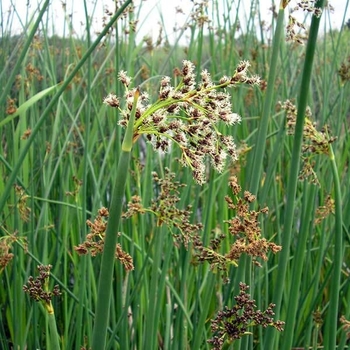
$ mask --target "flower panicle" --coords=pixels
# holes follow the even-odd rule
[[[60,290],[58,285],[54,286],[51,292],[48,287],[49,282],[50,272],[52,265],[39,265],[38,268],[39,272],[39,276],[35,278],[33,276],[29,276],[27,284],[23,286],[23,291],[29,294],[32,299],[38,302],[42,302],[45,308],[49,314],[54,314],[53,308],[51,302],[53,296],[59,296],[62,294]]]
[[[302,0],[297,2],[297,5],[291,9],[291,13],[289,16],[289,20],[286,29],[287,34],[286,37],[287,40],[300,45],[304,45],[307,40],[308,36],[308,32],[306,26],[301,22],[297,20],[293,13],[293,12],[300,11],[311,13],[318,18],[322,15],[322,9],[316,6],[315,5],[318,0]],[[331,5],[329,8],[332,9]]]
[[[195,257],[199,263],[205,262],[209,262],[211,270],[220,272],[224,283],[228,283],[229,267],[233,265],[238,267],[238,261],[241,255],[246,254],[252,257],[252,261],[256,266],[261,267],[262,265],[259,260],[267,261],[269,252],[275,254],[280,251],[282,247],[262,237],[260,223],[258,219],[259,215],[268,213],[268,207],[262,208],[258,211],[250,210],[250,204],[256,201],[256,197],[248,191],[243,192],[236,176],[231,176],[229,180],[229,185],[233,196],[225,196],[227,207],[236,213],[230,220],[223,221],[228,224],[227,233],[218,227],[212,232],[213,237],[210,241],[208,247],[195,241],[194,247],[196,252]],[[234,237],[234,241],[227,252],[223,252],[221,244],[230,237]]]
[[[105,240],[105,232],[106,232],[109,213],[108,209],[102,206],[98,211],[98,213],[94,221],[87,220],[86,224],[90,227],[90,233],[88,233],[84,242],[74,247],[74,250],[80,255],[84,255],[91,254],[92,258],[103,252]],[[120,261],[123,265],[126,271],[131,271],[134,269],[133,260],[131,256],[126,252],[122,248],[120,244],[118,243],[115,250],[115,258]]]
[[[250,287],[241,281],[239,285],[240,290],[239,294],[234,297],[235,301],[235,305],[231,308],[225,307],[225,310],[219,311],[215,318],[211,320],[211,329],[213,333],[213,337],[206,342],[212,345],[214,350],[222,350],[226,342],[231,343],[236,340],[248,334],[252,334],[248,330],[252,327],[257,326],[261,326],[265,328],[271,326],[279,331],[283,331],[285,322],[279,320],[274,321],[273,317],[275,314],[273,310],[276,304],[270,303],[270,304],[265,311],[256,310],[255,300],[253,300],[247,292]]]
[[[260,77],[248,74],[250,63],[242,60],[237,66],[234,73],[231,77],[223,76],[218,83],[214,83],[208,70],[203,70],[200,75],[200,81],[196,82],[195,66],[190,60],[183,60],[181,69],[175,69],[176,74],[182,78],[177,86],[171,86],[171,78],[167,76],[161,78],[158,97],[154,103],[150,103],[150,98],[146,92],[141,92],[137,105],[135,119],[133,140],[136,141],[141,135],[145,135],[147,141],[151,143],[154,149],[161,152],[168,152],[174,144],[180,148],[182,155],[180,161],[182,165],[191,169],[195,180],[198,184],[206,183],[206,159],[210,159],[211,164],[219,173],[224,170],[226,159],[230,158],[233,162],[237,159],[236,146],[232,136],[224,136],[219,131],[219,122],[232,126],[240,123],[241,117],[236,113],[232,111],[231,96],[225,89],[242,83],[260,86]],[[119,109],[122,117],[118,124],[124,127],[127,125],[130,116],[135,89],[131,88],[131,78],[127,76],[127,72],[121,71],[118,76],[126,89],[125,96],[125,108],[121,109],[119,99],[113,94],[108,95],[104,100],[105,104]]]
[[[314,159],[316,155],[322,155],[331,156],[331,144],[336,141],[336,137],[330,135],[330,131],[328,125],[324,126],[318,131],[316,123],[312,122],[312,113],[310,107],[307,107],[305,114],[305,121],[303,131],[302,157],[303,165],[299,176],[299,180],[307,180],[311,183],[320,186],[315,169],[315,163]],[[287,135],[294,135],[297,116],[297,108],[290,99],[283,102],[279,102],[278,106],[286,111],[287,123]]]

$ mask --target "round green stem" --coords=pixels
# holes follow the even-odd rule
[[[98,290],[97,303],[97,307],[93,335],[92,349],[95,350],[105,349],[106,337],[109,315],[109,311],[111,295],[114,264],[118,230],[121,217],[127,177],[131,154],[133,131],[137,101],[139,96],[139,91],[135,91],[133,107],[122,146],[122,150],[118,164],[116,179],[113,191],[109,212],[109,217],[106,232],[101,267]]]

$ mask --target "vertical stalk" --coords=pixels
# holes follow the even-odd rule
[[[330,349],[336,349],[336,342],[337,328],[339,316],[338,314],[339,308],[340,281],[343,257],[342,211],[342,201],[341,190],[337,166],[335,160],[331,144],[330,146],[330,154],[333,177],[334,182],[335,216],[334,245],[333,254],[334,258],[333,265],[333,272],[330,285],[330,299],[325,327],[325,332],[324,347]]]
[[[60,344],[59,334],[58,334],[55,316],[53,307],[51,301],[50,302],[44,301],[39,302],[39,307],[45,316],[46,318],[49,331],[47,334],[46,343],[50,345],[50,350],[59,350],[61,349]]]
[[[299,304],[300,287],[302,279],[302,275],[304,266],[305,253],[308,236],[308,233],[311,232],[312,228],[310,230],[310,222],[313,226],[312,212],[314,207],[313,203],[315,199],[316,187],[314,184],[309,189],[306,183],[304,185],[304,191],[302,213],[305,213],[301,221],[301,226],[299,232],[297,245],[295,251],[295,255],[292,264],[292,271],[291,288],[289,293],[287,315],[286,317],[287,325],[283,334],[283,341],[281,345],[282,349],[291,349],[296,328],[295,326],[297,310],[300,305]]]
[[[264,101],[260,125],[259,127],[257,141],[254,149],[255,151],[253,157],[251,176],[250,182],[251,184],[250,193],[257,194],[260,181],[262,167],[266,145],[266,140],[269,121],[275,88],[275,83],[277,71],[277,63],[279,54],[280,44],[284,28],[284,12],[283,1],[281,1],[278,15],[276,28],[273,41],[271,61],[269,66],[270,68],[268,79],[266,95]]]
[[[276,304],[275,313],[276,320],[280,317],[280,312],[287,268],[289,257],[290,248],[293,224],[294,220],[295,200],[300,162],[300,156],[303,137],[303,132],[307,102],[311,78],[312,69],[320,19],[313,15],[305,56],[305,61],[302,75],[302,79],[298,101],[298,108],[295,131],[288,187],[287,188],[287,199],[285,215],[284,228],[282,239],[282,250],[280,254],[277,277],[277,283],[274,290],[273,301]],[[275,331],[272,327],[267,330],[265,341],[265,348],[273,349],[275,340],[274,336]],[[322,8],[324,5],[324,0],[320,0],[314,5]]]
[[[87,93],[87,108],[84,121],[85,125],[84,141],[85,151],[83,156],[82,185],[82,223],[86,223],[87,199],[87,184],[88,160],[88,156],[90,133],[91,100],[91,56],[89,56],[87,62],[87,87],[88,85]],[[79,272],[80,270],[80,283],[79,300],[81,301],[86,300],[87,268],[87,257],[85,256],[81,258]],[[83,319],[83,312],[86,312],[83,307],[79,307],[77,315],[77,341],[82,342],[84,334]],[[86,0],[84,0],[84,7],[87,38],[87,43],[89,47],[91,45],[90,26],[90,22],[88,13]],[[84,240],[86,236],[86,225],[82,225],[81,231]],[[91,337],[91,327],[88,331]]]
[[[264,101],[260,125],[258,130],[258,134],[253,156],[253,160],[251,164],[251,177],[249,182],[250,184],[250,192],[254,194],[258,194],[261,175],[266,144],[266,140],[274,93],[275,93],[275,83],[277,72],[277,64],[279,55],[280,43],[282,38],[284,27],[284,10],[285,8],[283,0],[280,3],[276,27],[273,39],[272,52],[266,94]],[[244,280],[248,285],[252,285],[251,264],[251,259],[244,257],[240,260],[239,269],[240,273],[246,271]],[[249,349],[251,339],[244,339],[240,346],[244,349]]]
[[[48,321],[50,333],[50,340],[51,350],[60,350],[59,336],[57,330],[56,322],[54,313],[49,313],[48,316]]]
[[[109,217],[106,232],[103,252],[102,257],[101,270],[99,279],[96,314],[93,333],[92,350],[105,349],[106,337],[109,315],[109,310],[111,297],[112,281],[118,230],[122,212],[123,201],[132,148],[133,129],[135,117],[137,101],[139,96],[139,89],[135,92],[133,105],[125,136],[122,145],[122,149],[118,165],[116,176],[109,212]]]

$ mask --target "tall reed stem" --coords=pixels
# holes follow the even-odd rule
[[[277,71],[277,65],[279,54],[281,38],[282,38],[284,27],[284,8],[281,1],[278,15],[276,28],[273,41],[272,52],[267,87],[267,91],[264,100],[262,115],[259,127],[257,141],[254,150],[254,158],[252,163],[251,180],[251,184],[250,193],[258,194],[258,190],[260,181],[266,143],[267,133],[269,123],[269,119],[271,115],[271,108],[275,91],[275,83]]]
[[[103,252],[102,257],[101,270],[99,279],[96,314],[93,332],[92,350],[105,349],[106,337],[109,315],[109,311],[111,296],[113,272],[118,230],[121,217],[127,177],[130,160],[133,141],[133,129],[135,118],[136,108],[139,92],[137,89],[134,96],[133,106],[122,145],[122,149],[118,165],[116,176],[109,212],[109,217],[106,232]]]
[[[289,179],[287,190],[287,199],[284,223],[284,231],[282,237],[282,249],[279,260],[277,278],[277,284],[274,289],[273,302],[276,304],[275,313],[277,320],[280,316],[280,312],[283,293],[286,281],[285,281],[290,249],[294,219],[295,204],[295,200],[298,178],[300,163],[300,156],[303,138],[303,133],[305,118],[305,114],[309,92],[313,64],[319,26],[320,18],[313,16],[308,40],[307,44],[301,85],[299,93],[296,124],[295,131]],[[265,340],[265,348],[273,349],[275,341],[275,333],[273,329],[268,329]],[[317,2],[315,6],[323,8],[324,4],[324,0]],[[287,344],[291,344],[292,338],[285,340]],[[291,327],[286,322],[286,328]],[[286,349],[292,346],[286,345]],[[285,332],[289,333],[287,328]]]
[[[340,315],[338,315],[339,307],[339,298],[341,283],[340,279],[343,260],[343,229],[342,225],[343,221],[342,216],[342,200],[340,183],[337,166],[336,164],[332,146],[330,146],[330,154],[332,169],[334,185],[335,213],[334,245],[333,254],[334,258],[333,265],[333,274],[330,282],[332,287],[330,289],[330,299],[325,327],[325,335],[324,344],[325,348],[332,349],[336,349],[336,339],[338,322]]]

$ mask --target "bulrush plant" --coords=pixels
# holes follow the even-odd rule
[[[183,244],[187,249],[190,245],[195,250],[199,261],[208,261],[212,266],[225,271],[228,260],[235,264],[240,254],[245,253],[265,259],[268,250],[277,251],[281,248],[261,239],[256,219],[258,214],[264,211],[254,212],[248,211],[248,204],[256,198],[250,194],[242,201],[238,199],[236,205],[227,197],[228,206],[237,211],[238,218],[228,221],[230,234],[245,236],[237,238],[237,244],[232,246],[232,250],[213,263],[210,253],[221,245],[211,241],[215,246],[207,248],[203,246],[199,233],[202,228],[202,224],[190,224],[191,207],[181,210],[176,208],[179,197],[181,185],[174,180],[175,175],[166,169],[165,178],[161,179],[157,173],[153,172],[153,179],[160,189],[158,197],[153,200],[150,208],[143,208],[139,196],[132,197],[127,209],[123,214],[124,195],[132,148],[135,143],[143,135],[156,151],[165,152],[174,147],[178,147],[181,152],[179,160],[181,165],[190,169],[196,184],[203,185],[207,182],[207,169],[208,159],[216,171],[220,172],[224,170],[227,156],[234,162],[238,157],[235,143],[231,135],[224,135],[219,131],[221,123],[233,126],[241,121],[240,115],[232,112],[231,96],[225,89],[243,84],[260,86],[260,77],[248,75],[249,61],[240,61],[232,76],[224,76],[217,83],[213,82],[207,70],[202,70],[200,83],[196,83],[194,63],[184,59],[182,69],[175,69],[176,75],[181,77],[179,85],[171,86],[171,80],[168,76],[161,79],[158,97],[155,102],[150,103],[148,94],[138,88],[132,88],[132,80],[125,71],[121,71],[118,76],[125,88],[125,104],[115,94],[110,94],[104,99],[104,103],[118,110],[121,118],[117,124],[126,128],[109,210],[101,209],[95,223],[88,222],[92,231],[84,243],[75,248],[81,254],[102,252],[102,260],[99,281],[96,311],[92,345],[92,350],[105,348],[112,286],[113,268],[115,258],[121,260],[127,270],[133,270],[132,258],[117,245],[118,231],[121,219],[140,213],[152,212],[157,218],[157,226],[167,225],[171,232],[181,232],[174,235],[176,244]],[[233,180],[231,187],[236,196],[237,183]],[[240,249],[236,249],[239,242]],[[128,261],[125,265],[125,256]],[[177,230],[172,231],[171,226]]]

